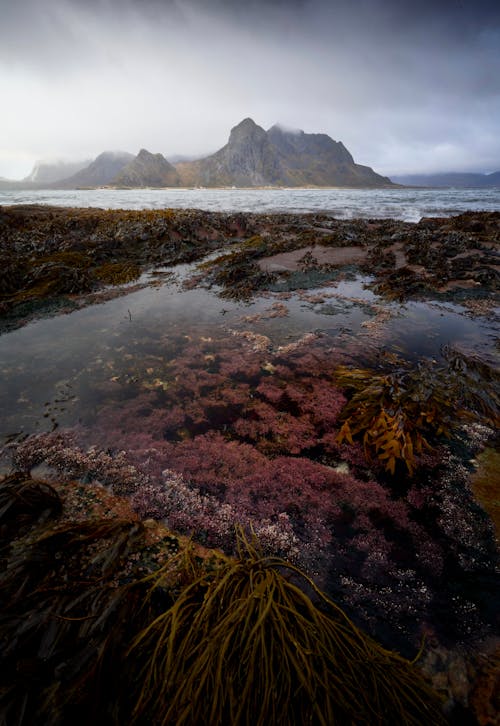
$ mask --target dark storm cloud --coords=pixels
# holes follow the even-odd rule
[[[149,0],[0,0],[0,84],[5,112],[0,117],[0,175],[7,175],[6,166],[16,158],[28,166],[35,155],[89,156],[109,147],[124,147],[135,152],[140,145],[168,153],[204,153],[223,144],[230,126],[249,114],[265,127],[278,120],[311,131],[324,131],[345,143],[358,161],[372,165],[383,173],[441,169],[493,170],[500,167],[498,124],[500,114],[500,6],[499,2],[451,0],[417,2],[369,0]]]

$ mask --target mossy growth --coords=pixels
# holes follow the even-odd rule
[[[107,263],[97,268],[94,272],[95,278],[106,284],[117,285],[124,284],[136,280],[140,275],[141,271],[138,265],[128,262],[122,263]]]
[[[17,301],[33,298],[45,298],[68,294],[77,294],[90,291],[92,288],[92,281],[87,269],[70,266],[58,263],[51,262],[40,266],[33,272],[24,290],[22,290],[15,296]]]
[[[248,252],[252,250],[257,252],[261,252],[267,248],[267,244],[261,235],[255,235],[245,240],[239,244],[239,248]]]
[[[64,250],[62,251],[55,252],[49,255],[45,255],[37,259],[36,264],[38,265],[46,263],[56,263],[77,268],[86,269],[90,267],[92,263],[91,258],[87,255],[78,251],[68,250]]]
[[[212,270],[222,266],[226,266],[239,265],[247,263],[252,259],[260,257],[268,251],[268,244],[260,235],[256,235],[242,242],[236,243],[233,247],[214,258],[201,263],[197,266],[201,270]]]
[[[328,265],[315,267],[291,272],[286,271],[274,276],[275,281],[270,282],[267,287],[271,292],[286,292],[290,291],[315,289],[329,283],[337,278],[340,274],[340,270],[332,270]]]

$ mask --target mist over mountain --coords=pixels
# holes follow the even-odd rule
[[[342,143],[333,140],[328,135],[319,133],[307,134],[303,131],[290,131],[277,124],[267,131],[268,138],[281,155],[284,172],[290,185],[311,185],[326,186],[330,185],[349,186],[374,186],[387,185],[391,181],[375,173],[370,167],[356,164],[352,156]]]
[[[92,159],[77,161],[53,160],[55,161],[42,160],[36,161],[30,174],[21,181],[44,184],[55,182],[74,175],[91,164]]]
[[[308,131],[321,131],[342,142],[357,160],[385,176],[455,170],[486,172],[500,170],[500,90],[500,3],[496,0],[433,0],[363,0],[47,0],[4,0],[0,7],[0,72],[2,95],[0,176],[18,180],[29,175],[35,159],[88,158],[108,148],[159,151],[172,163],[174,154],[207,156],[225,145],[230,127],[248,115],[267,130],[278,120]]]
[[[138,155],[134,158],[115,176],[111,182],[112,186],[125,187],[173,187],[178,186],[180,181],[179,176],[174,166],[170,163],[159,153],[153,154],[142,148]]]
[[[67,188],[92,187],[103,186],[110,184],[113,180],[128,163],[134,159],[134,155],[127,152],[117,151],[105,151],[98,156],[93,162],[83,169],[69,177],[62,180],[56,181],[52,184],[64,189]]]
[[[250,118],[246,118],[231,129],[227,144],[214,153],[204,158],[171,163],[161,154],[142,149],[137,156],[121,151],[104,151],[93,161],[75,172],[70,163],[37,162],[31,174],[20,182],[0,181],[0,188],[20,189],[57,188],[65,189],[106,186],[129,187],[224,187],[228,186],[243,187],[278,186],[301,187],[313,186],[366,187],[383,187],[393,185],[389,179],[378,174],[369,167],[354,163],[353,157],[343,144],[322,133],[306,133],[301,130],[291,130],[278,123],[266,131]],[[68,175],[64,175],[68,171],[74,171]]]
[[[170,154],[165,157],[170,164],[175,165],[181,162],[195,161],[205,157],[203,154]]]
[[[500,170],[491,174],[471,173],[462,173],[458,172],[427,174],[413,174],[392,176],[391,180],[396,183],[404,185],[418,186],[449,187],[467,188],[468,187],[500,187]]]
[[[325,134],[308,134],[301,131],[289,131],[279,124],[266,131],[250,118],[246,118],[231,130],[228,143],[218,151],[208,157],[192,162],[182,162],[175,165],[183,185],[215,187],[222,186],[250,187],[259,186],[344,186],[369,187],[392,186],[390,180],[375,173],[371,168],[357,164],[342,143],[335,141]]]

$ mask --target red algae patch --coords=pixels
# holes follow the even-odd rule
[[[334,266],[341,266],[361,263],[366,261],[368,252],[366,248],[359,246],[350,246],[333,248],[320,245],[313,245],[294,250],[259,259],[257,263],[262,270],[269,272],[292,271],[299,271],[302,267],[302,259],[306,256],[312,255],[315,259],[318,265],[322,265],[326,264]]]

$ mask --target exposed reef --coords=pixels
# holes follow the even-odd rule
[[[72,297],[100,289],[106,284],[116,285],[136,280],[143,270],[198,260],[215,249],[230,248],[201,267],[192,284],[217,285],[226,297],[247,299],[256,293],[271,289],[281,291],[316,286],[357,270],[373,276],[372,286],[383,298],[400,300],[432,298],[457,301],[483,312],[498,303],[500,213],[467,213],[451,219],[423,219],[417,224],[386,220],[358,220],[342,221],[318,214],[296,215],[224,214],[191,210],[125,211],[68,209],[39,206],[0,207],[0,262],[3,272],[0,285],[0,312],[3,327],[30,315],[42,300],[45,306],[71,302]]]
[[[75,305],[75,296],[84,295],[108,285],[120,285],[137,279],[141,271],[154,265],[168,266],[197,259],[226,240],[239,239],[244,232],[246,222],[238,215],[217,215],[169,210],[155,211],[108,211],[92,209],[65,209],[40,206],[0,207],[0,262],[3,272],[0,285],[0,314],[4,328],[35,314],[39,307],[47,309]]]
[[[481,300],[492,306],[498,301],[499,269],[500,213],[467,213],[451,219],[422,219],[418,224],[387,220],[357,220],[343,221],[312,215],[304,215],[299,226],[293,216],[274,226],[268,222],[259,229],[260,233],[202,266],[201,272],[208,284],[217,284],[228,297],[247,298],[258,291],[299,289],[305,286],[314,287],[357,269],[373,278],[371,285],[378,294],[389,300],[400,300],[433,298],[459,301],[466,304]]]
[[[0,708],[8,723],[106,723],[445,723],[475,726],[493,723],[498,676],[498,441],[500,378],[495,359],[500,213],[467,213],[451,219],[425,219],[416,224],[385,220],[337,220],[323,214],[223,214],[191,210],[113,211],[0,206],[0,332],[127,293],[131,296],[3,336],[0,461],[0,514],[3,669],[10,677],[0,689]],[[440,694],[436,699],[422,670]]]

